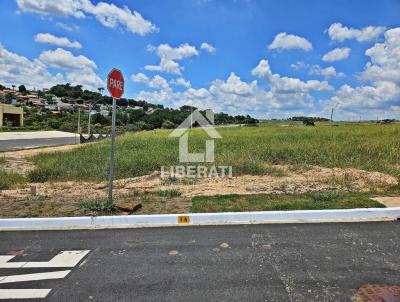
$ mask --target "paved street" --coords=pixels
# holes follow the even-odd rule
[[[0,133],[0,152],[41,147],[61,145],[72,144],[79,143],[79,135],[75,135],[74,133],[71,133],[59,131],[33,131],[31,132],[6,132]]]
[[[0,233],[0,255],[17,255],[0,258],[0,291],[6,289],[51,289],[45,298],[34,301],[256,301],[350,301],[360,286],[370,284],[400,285],[400,222],[372,223],[302,224],[158,228],[84,231],[6,232]],[[54,275],[34,275],[39,279],[43,276],[54,279],[47,280],[16,282],[25,279],[33,280],[31,274],[24,278],[9,275],[44,273],[50,272]]]

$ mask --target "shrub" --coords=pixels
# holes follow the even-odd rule
[[[79,206],[81,209],[90,211],[108,213],[117,211],[117,207],[115,204],[111,204],[105,199],[94,199],[96,200],[89,201],[85,201],[80,203]]]
[[[8,190],[26,183],[26,179],[23,175],[16,173],[12,172],[8,172],[0,170],[0,190]]]

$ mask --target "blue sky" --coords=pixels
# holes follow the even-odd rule
[[[302,114],[328,116],[332,107],[336,107],[337,119],[400,118],[400,1],[260,1],[252,0],[220,1],[214,0],[148,1],[40,0],[7,0],[0,2],[0,83],[8,85],[13,84],[39,88],[48,87],[54,84],[69,82],[94,90],[103,86],[106,75],[112,67],[119,67],[125,75],[126,97],[138,98],[174,107],[186,104],[237,114],[250,114],[259,118],[279,118]]]

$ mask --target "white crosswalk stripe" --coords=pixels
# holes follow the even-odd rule
[[[51,289],[0,289],[0,299],[29,299],[46,298],[49,293],[50,293]]]
[[[0,269],[19,268],[74,268],[91,250],[81,250],[79,251],[62,251],[49,261],[33,262],[9,262],[16,256],[0,255]],[[46,272],[15,275],[0,276],[0,284],[45,280],[60,279],[65,278],[72,270],[62,270],[60,271]],[[51,289],[0,289],[0,300],[7,299],[31,299],[46,298],[49,293],[50,293]]]
[[[44,280],[65,278],[71,271],[72,270],[63,270],[65,271],[48,272],[44,273],[40,273],[26,274],[16,275],[4,276],[0,277],[0,284],[11,283],[21,282],[32,281]]]
[[[53,268],[70,267],[74,267],[91,251],[87,250],[81,251],[63,251],[47,262],[8,262],[16,256],[0,256],[0,268]]]

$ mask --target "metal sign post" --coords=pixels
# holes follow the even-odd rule
[[[107,87],[113,99],[112,106],[112,121],[111,144],[110,162],[109,173],[109,184],[108,201],[109,205],[113,203],[113,179],[114,175],[115,155],[115,143],[116,129],[115,131],[116,123],[116,99],[118,99],[123,95],[124,91],[124,79],[121,71],[117,69],[113,69],[108,75],[107,83]]]
[[[113,181],[114,171],[115,159],[114,161],[115,153],[115,139],[116,131],[115,133],[116,115],[116,100],[117,99],[113,98],[112,109],[112,121],[111,142],[111,150],[110,157],[109,178],[109,184],[108,201],[111,205],[113,202]]]

